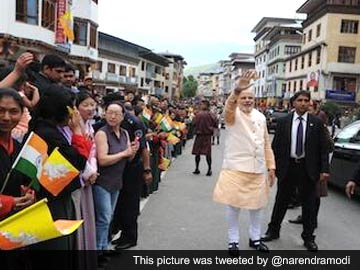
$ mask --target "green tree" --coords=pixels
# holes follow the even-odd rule
[[[197,89],[198,85],[197,81],[195,79],[192,75],[187,76],[189,77],[184,77],[183,82],[183,96],[186,97],[194,97],[196,94]]]
[[[329,123],[331,123],[335,116],[339,115],[341,114],[341,110],[339,106],[336,103],[332,102],[327,102],[323,104],[321,108],[327,115],[329,119]]]

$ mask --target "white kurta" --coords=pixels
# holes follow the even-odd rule
[[[214,190],[213,199],[217,202],[222,203],[236,207],[250,209],[258,209],[266,206],[269,198],[269,184],[267,178],[267,169],[275,169],[275,162],[267,130],[265,116],[254,108],[250,114],[245,114],[236,108],[234,124],[228,127],[227,137],[225,141],[224,163]]]

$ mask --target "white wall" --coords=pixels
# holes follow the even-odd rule
[[[100,58],[99,56],[98,61],[102,61],[102,71],[100,77],[102,79],[104,79],[107,72],[107,69],[108,63],[112,63],[115,64],[115,73],[118,74],[119,74],[120,69],[120,65],[125,66],[126,66],[127,70],[127,78],[129,74],[129,67],[131,67],[135,68],[135,76],[138,76],[138,70],[139,70],[137,65],[131,65],[128,63],[127,63],[117,60],[102,57]]]
[[[71,55],[77,55],[79,56],[88,57],[92,59],[97,60],[98,56],[98,50],[90,47],[77,45],[76,44],[72,44],[71,47]]]
[[[265,51],[264,53],[263,51],[255,60],[255,66],[256,72],[260,75],[258,80],[256,80],[255,85],[256,89],[257,87],[256,93],[256,97],[265,97],[264,93],[266,90],[266,86],[267,70],[267,66],[268,56]],[[267,60],[263,61],[264,57],[265,54],[266,55],[266,59]],[[265,75],[263,78],[262,76],[263,70]],[[260,89],[263,87],[263,90]],[[261,59],[261,61],[259,60],[257,59]]]
[[[82,18],[90,20],[93,22],[98,23],[98,5],[91,0],[73,0],[72,7],[71,9],[73,13],[73,16]]]
[[[49,30],[45,28],[41,27],[41,12],[42,0],[39,1],[39,25],[34,25],[16,21],[15,15],[16,9],[16,0],[1,0],[0,17],[0,33],[6,33],[18,37],[41,41],[51,45],[55,45],[55,32]],[[98,22],[98,6],[91,0],[74,0],[71,9],[73,13],[73,16],[88,19],[96,23]],[[89,47],[76,45],[72,44],[71,49],[71,54],[83,56],[96,59],[98,55],[97,50]],[[90,35],[88,31],[88,39]]]
[[[77,17],[89,20],[97,24],[98,22],[98,5],[91,0],[73,0],[72,4],[71,9],[73,16],[73,17]],[[74,55],[83,56],[88,57],[97,61],[98,53],[97,49],[92,48],[89,46],[83,46],[72,44],[71,49],[71,54]],[[88,30],[87,35],[88,43],[89,45],[90,35],[90,29],[88,24]]]
[[[6,33],[9,26],[9,24],[13,23],[13,21],[10,21],[10,15],[15,13],[15,1],[11,0],[3,0],[1,1],[0,16],[0,33]],[[15,14],[11,17],[15,18]],[[10,10],[10,6],[11,4],[12,8]]]
[[[0,17],[0,33],[7,33],[14,36],[29,39],[42,41],[50,45],[54,45],[55,37],[55,33],[47,29],[40,26],[41,10],[41,0],[39,3],[39,25],[34,25],[28,24],[21,22],[17,22],[15,17],[16,7],[16,0],[1,0]]]

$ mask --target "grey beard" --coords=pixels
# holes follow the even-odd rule
[[[240,109],[243,113],[248,114],[252,112],[250,111],[252,111],[254,107],[253,106],[249,107],[244,107],[240,106]]]

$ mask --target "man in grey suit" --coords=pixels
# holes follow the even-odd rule
[[[314,231],[315,227],[314,221],[316,216],[315,205],[317,195],[316,190],[317,181],[326,181],[329,176],[329,167],[327,146],[326,138],[321,120],[314,116],[308,113],[311,97],[309,91],[299,91],[294,94],[293,99],[294,112],[278,120],[277,127],[272,146],[274,152],[276,163],[276,175],[278,179],[278,188],[275,202],[270,222],[267,231],[261,240],[266,241],[270,241],[279,238],[281,223],[286,213],[289,200],[294,189],[298,188],[300,195],[302,205],[303,227],[303,231],[301,235],[304,241],[304,246],[310,251],[317,251],[318,247],[315,241]]]

